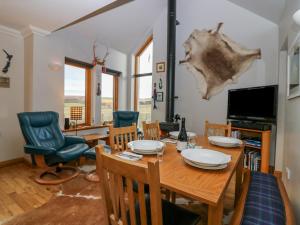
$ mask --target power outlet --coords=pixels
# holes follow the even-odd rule
[[[286,175],[288,180],[292,179],[291,178],[291,171],[287,166],[286,169]]]

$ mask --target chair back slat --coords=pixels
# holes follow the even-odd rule
[[[143,120],[143,125],[144,139],[147,140],[160,140],[161,133],[159,123],[158,121],[151,123],[147,123],[144,121]]]
[[[132,179],[128,178],[126,178],[127,189],[128,195],[129,209],[130,221],[131,225],[136,225],[136,220],[135,203],[135,197],[133,191],[133,186]]]
[[[159,170],[158,161],[156,161],[156,164],[148,164],[148,166],[149,174],[148,172],[149,178],[150,196],[151,206],[150,204],[151,210],[151,219],[152,225],[162,225],[162,216],[161,195],[160,197],[161,192],[160,187]]]
[[[147,218],[146,212],[145,195],[144,184],[140,183],[138,185],[138,198],[140,209],[140,213],[141,225],[147,225],[147,221],[146,217]]]
[[[153,161],[146,162],[148,163],[127,161],[104,152],[104,147],[100,145],[96,147],[98,174],[103,181],[101,184],[103,191],[103,198],[105,206],[105,212],[108,212],[106,221],[110,221],[111,224],[115,225],[135,225],[139,224],[144,225],[162,225],[162,212],[160,186],[159,168],[159,164],[157,160]],[[144,186],[145,184],[149,184],[150,196],[150,208],[151,212],[147,211],[146,202],[146,198]],[[147,217],[147,213],[151,213],[148,217],[151,216],[151,224],[147,224]],[[134,186],[137,185],[137,193],[134,193]],[[136,207],[138,203],[139,209]]]
[[[137,129],[135,123],[133,126],[125,127],[114,128],[111,124],[111,126],[109,126],[110,138],[109,136],[110,142],[110,146],[112,150],[112,153],[128,150],[128,145],[127,147],[128,142],[135,140],[137,140]]]
[[[123,225],[127,225],[128,224],[127,221],[126,206],[125,202],[125,198],[123,182],[122,176],[118,175],[117,183],[118,187],[118,190],[120,202],[121,218],[121,219],[123,223]]]
[[[105,205],[104,210],[103,208],[104,214],[104,225],[108,225],[111,224],[110,220],[110,216],[113,215],[112,203],[111,201],[110,194],[109,190],[110,190],[109,186],[108,175],[107,177],[108,172],[106,169],[100,168],[97,165],[97,173],[99,177],[102,182],[101,190],[101,194],[103,201]],[[98,156],[100,151],[104,151],[104,147],[98,149],[98,153],[96,150],[97,158],[97,164],[99,165],[101,164],[100,160]]]
[[[110,192],[110,196],[112,203],[113,208],[113,212],[114,218],[118,221],[119,219],[119,215],[118,200],[118,193],[115,191],[117,191],[116,178],[114,174],[112,173],[108,173],[109,175],[109,187],[111,191]]]
[[[231,123],[227,124],[216,124],[210,123],[207,121],[205,121],[205,131],[204,136],[225,136],[230,137],[231,135]]]
[[[124,134],[124,144],[128,149],[128,146],[127,145],[129,141],[128,142],[129,135],[128,134]]]

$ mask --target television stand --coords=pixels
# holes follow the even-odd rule
[[[244,140],[245,146],[245,162],[249,159],[248,163],[247,168],[254,170],[256,170],[252,168],[256,168],[255,162],[250,162],[253,164],[249,164],[249,161],[253,160],[255,153],[260,154],[260,171],[264,173],[269,173],[270,150],[271,134],[271,129],[265,130],[257,129],[253,129],[241,127],[236,127],[234,124],[232,127],[232,131],[239,131],[243,140]],[[247,155],[247,150],[254,153],[251,155]]]
[[[255,130],[266,131],[271,130],[271,125],[269,124],[264,123],[260,123],[249,121],[236,121],[232,120],[234,121],[230,121],[233,127],[249,129]]]

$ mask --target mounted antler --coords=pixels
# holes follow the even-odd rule
[[[7,73],[10,66],[11,65],[11,61],[13,57],[13,55],[10,55],[7,51],[3,49],[3,51],[6,55],[7,60],[6,64],[2,70],[3,73]]]
[[[94,54],[93,64],[94,66],[98,64],[98,65],[105,66],[105,64],[106,60],[109,55],[109,50],[107,46],[106,49],[107,49],[105,54],[103,58],[102,59],[96,56],[96,47],[97,47],[95,43],[94,42],[93,49],[93,56]]]

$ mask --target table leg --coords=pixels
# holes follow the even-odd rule
[[[208,205],[208,225],[222,225],[223,215],[223,197],[219,202],[217,206]]]
[[[241,157],[238,163],[236,170],[236,176],[235,193],[235,207],[237,203],[240,196],[241,190],[242,181],[243,171],[243,166],[244,168],[243,161],[243,157]]]

